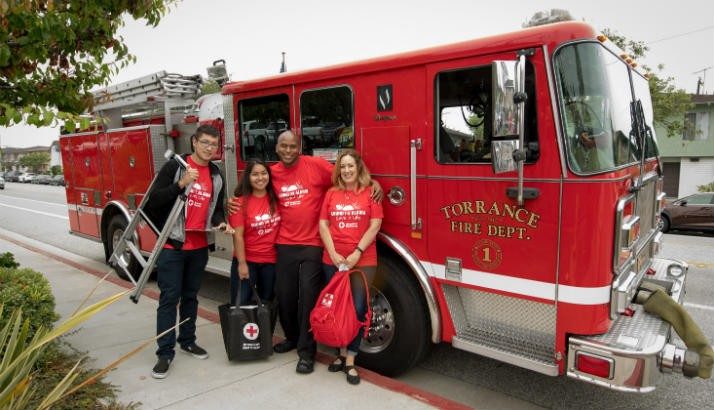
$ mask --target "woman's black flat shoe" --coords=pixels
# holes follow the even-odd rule
[[[339,372],[344,370],[345,366],[346,358],[343,356],[338,356],[335,362],[331,363],[328,367],[328,371],[331,372]]]
[[[351,375],[349,372],[352,370],[358,371],[357,370],[355,366],[344,366],[344,370],[346,374],[346,379],[349,384],[356,385],[360,383],[360,378],[359,374],[355,375]]]

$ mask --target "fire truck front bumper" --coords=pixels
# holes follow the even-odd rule
[[[642,393],[654,390],[662,373],[682,372],[687,375],[698,360],[698,355],[669,343],[671,335],[672,326],[658,316],[646,312],[643,305],[632,302],[626,312],[615,319],[608,333],[594,336],[571,336],[568,341],[567,376],[615,390]],[[642,280],[654,283],[665,288],[672,299],[680,306],[683,302],[688,265],[680,261],[661,259],[653,259],[651,267],[655,272]]]

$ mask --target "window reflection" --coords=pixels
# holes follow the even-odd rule
[[[257,158],[267,161],[277,161],[275,147],[277,138],[282,132],[290,128],[289,119],[289,100],[287,95],[282,94],[271,96],[243,100],[239,102],[240,122],[239,126],[240,132],[240,138],[241,158],[245,160],[252,158]]]
[[[300,99],[302,146],[302,153],[309,155],[318,155],[330,159],[336,159],[338,152],[341,148],[354,148],[354,134],[352,92],[348,87],[342,86],[331,88],[304,92]]]

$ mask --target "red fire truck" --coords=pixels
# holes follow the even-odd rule
[[[71,232],[103,242],[108,256],[155,173],[165,160],[161,154],[168,148],[180,153],[189,151],[189,137],[198,123],[209,121],[224,129],[223,149],[214,159],[224,167],[230,193],[247,159],[255,157],[274,162],[277,134],[290,127],[301,137],[302,153],[334,160],[342,148],[357,148],[385,191],[384,220],[378,240],[379,266],[374,288],[372,328],[359,356],[362,365],[391,376],[416,365],[433,343],[446,342],[458,348],[552,376],[565,375],[622,391],[651,392],[661,372],[692,371],[692,354],[669,343],[672,326],[646,311],[635,298],[643,283],[661,284],[676,303],[683,303],[686,263],[656,258],[662,239],[657,220],[664,196],[647,79],[636,69],[636,64],[593,28],[583,23],[566,22],[402,54],[253,80],[226,83],[220,95],[204,97],[199,116],[189,109],[198,92],[195,79],[161,73],[106,89],[96,111],[107,124],[99,130],[61,136],[65,168]],[[209,270],[227,274],[232,245],[225,237],[209,263]],[[149,251],[155,239],[147,228],[135,237],[142,250]]]

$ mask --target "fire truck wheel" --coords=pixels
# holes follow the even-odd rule
[[[370,292],[372,308],[372,320],[368,338],[362,340],[360,355],[357,356],[358,364],[388,376],[395,376],[413,367],[425,356],[430,346],[429,316],[419,287],[406,267],[390,258],[380,258],[377,274]]]
[[[111,219],[107,229],[107,260],[111,255],[128,225],[128,223],[122,215],[116,215]],[[128,269],[133,278],[137,279],[141,272],[141,266],[128,249],[121,258],[125,260],[129,259]],[[129,280],[129,278],[123,270],[115,266],[115,270],[120,278],[125,280]]]

